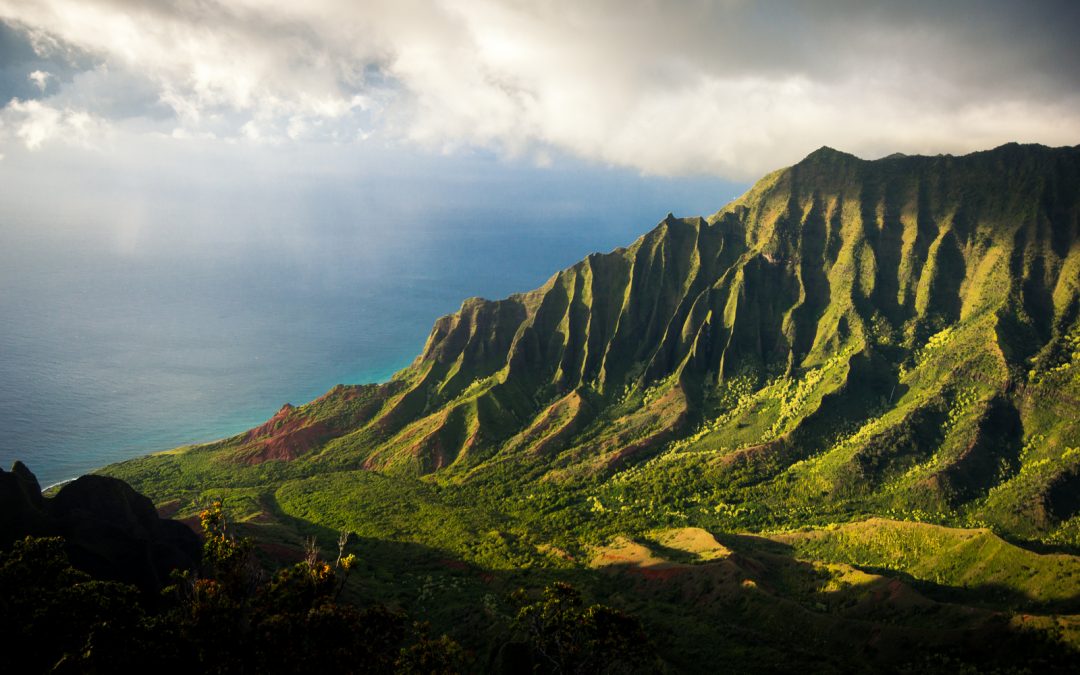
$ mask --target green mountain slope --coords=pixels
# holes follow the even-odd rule
[[[106,469],[183,514],[207,497],[225,495],[236,516],[279,544],[304,533],[352,528],[380,547],[388,541],[421,546],[486,569],[575,568],[612,537],[643,537],[659,528],[701,527],[713,533],[775,530],[878,518],[983,528],[1014,541],[1080,548],[1080,149],[1011,145],[961,157],[891,157],[869,162],[825,147],[764,178],[742,197],[708,218],[668,218],[625,249],[591,255],[533,291],[494,302],[475,298],[436,322],[420,357],[386,384],[337,387],[310,404],[284,407],[266,424],[234,438],[126,462]],[[1037,582],[983,570],[969,550],[914,566],[871,540],[881,526],[845,528],[844,535],[788,541],[790,555],[892,570],[906,580],[1010,590],[1016,597],[1053,598],[1053,611],[1075,612],[1077,557],[1015,562],[1042,575]],[[937,542],[944,530],[897,527],[908,538]],[[1066,589],[1055,595],[1033,590],[1032,584]]]
[[[1080,150],[1010,145],[963,157],[895,157],[869,162],[823,147],[795,166],[768,175],[738,200],[707,219],[667,219],[628,248],[591,256],[552,277],[542,288],[499,301],[468,299],[457,314],[438,319],[419,358],[387,384],[338,388],[300,409],[287,406],[266,424],[244,435],[192,452],[213,454],[210,465],[258,466],[267,461],[304,459],[305,468],[361,468],[408,475],[439,474],[439,481],[464,482],[506,472],[553,482],[595,481],[618,474],[625,484],[693,473],[700,488],[736,501],[827,514],[856,511],[914,514],[963,514],[1023,537],[1059,531],[1080,509],[1080,452],[1078,355],[1080,351]]]

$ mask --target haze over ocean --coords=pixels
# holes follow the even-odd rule
[[[0,199],[0,420],[0,465],[23,459],[46,486],[106,464],[158,450],[225,437],[260,424],[286,402],[301,405],[337,384],[383,381],[418,354],[436,317],[456,310],[466,296],[500,297],[539,286],[553,273],[592,252],[627,245],[673,210],[677,215],[708,215],[746,187],[715,179],[644,178],[633,171],[579,165],[559,172],[487,158],[432,161],[430,172],[402,177],[318,177],[247,184],[237,196],[235,183],[201,190],[197,199],[172,199],[167,182],[129,188],[104,181],[93,211],[74,212],[49,205],[49,191],[79,189],[73,185],[22,187]],[[454,178],[466,165],[488,177],[463,183]]]

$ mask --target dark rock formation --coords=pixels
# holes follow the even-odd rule
[[[193,568],[199,559],[200,543],[196,534],[180,522],[159,518],[152,502],[120,479],[93,475],[84,476],[63,486],[54,498],[43,498],[38,480],[23,463],[16,462],[9,473],[0,469],[0,549],[9,550],[13,542],[26,536],[60,536],[65,539],[67,552],[73,565],[94,577],[130,583],[149,593],[155,593],[168,583],[170,571],[177,568]]]

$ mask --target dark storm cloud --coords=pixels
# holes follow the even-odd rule
[[[740,4],[737,17],[716,8],[704,33],[722,32],[731,49],[724,49],[725,66],[737,70],[763,69],[773,73],[797,71],[820,78],[843,77],[879,62],[903,69],[921,70],[964,87],[998,88],[1002,86],[1024,88],[1037,83],[1075,90],[1080,87],[1080,42],[1075,38],[1080,27],[1080,2],[1021,2],[998,0],[908,1],[904,2],[844,0],[796,3],[769,0]]]

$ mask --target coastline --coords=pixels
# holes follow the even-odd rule
[[[74,481],[82,476],[76,476],[74,477],[65,479],[45,486],[40,490],[43,495],[53,489]]]

